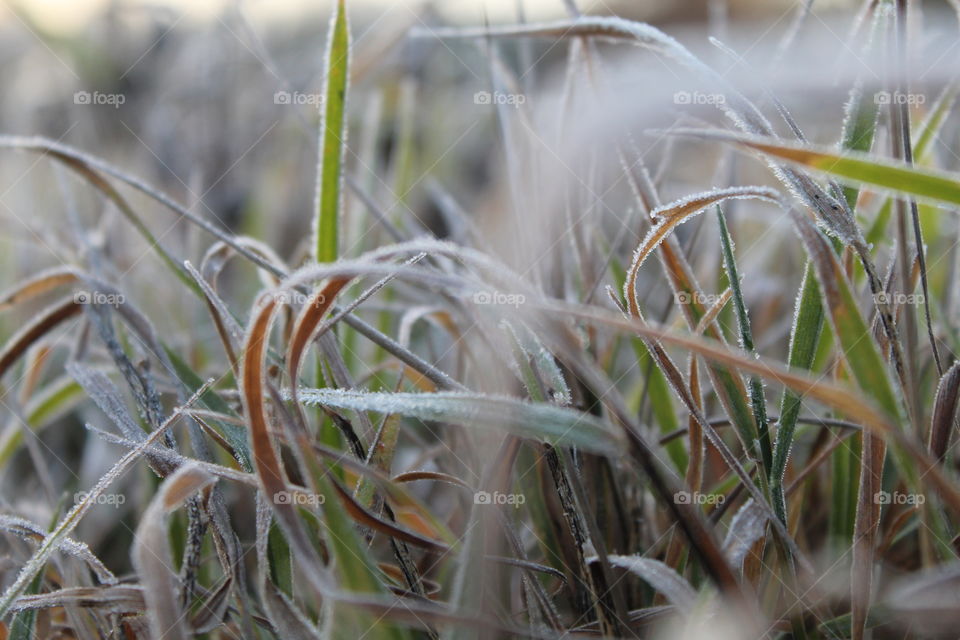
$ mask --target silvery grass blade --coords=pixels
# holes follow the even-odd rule
[[[115,575],[96,557],[86,544],[69,537],[63,537],[58,544],[58,550],[81,560],[87,564],[102,584],[111,585],[117,582]],[[32,539],[41,538],[49,532],[34,522],[16,516],[0,514],[0,529],[15,536],[25,539]]]
[[[545,441],[557,446],[574,446],[602,455],[617,455],[621,449],[622,437],[612,428],[591,415],[560,407],[526,402],[509,397],[459,392],[420,393],[386,392],[369,392],[335,389],[300,389],[299,399],[305,403],[358,411],[373,411],[385,414],[397,414],[418,419],[459,424],[468,427],[503,430],[521,437]]]
[[[625,570],[639,577],[664,596],[681,612],[689,610],[696,602],[697,598],[696,590],[681,576],[675,570],[655,559],[638,556],[620,555],[608,555],[607,560],[611,565]],[[588,563],[594,563],[599,559],[595,556],[587,559]]]

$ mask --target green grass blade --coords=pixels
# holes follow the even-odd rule
[[[697,137],[725,140],[770,156],[857,184],[867,185],[908,195],[930,202],[960,205],[960,175],[924,169],[898,162],[893,162],[870,155],[851,151],[840,153],[817,146],[788,144],[768,138],[746,136],[726,132],[691,130],[672,130],[672,132]]]
[[[873,142],[878,114],[878,107],[874,101],[864,101],[862,90],[855,92],[848,106],[848,117],[844,123],[844,127],[841,144],[844,149],[848,149],[865,152],[869,151]],[[851,210],[855,209],[859,191],[858,186],[846,186],[843,190],[843,194]]]
[[[722,210],[717,206],[717,215],[720,232],[724,265],[733,295],[739,331],[739,336],[742,348],[752,354],[756,354],[750,324],[749,316],[743,298],[740,282],[740,278],[733,251],[733,245]],[[769,473],[772,467],[772,452],[765,400],[762,381],[758,376],[751,376],[749,383],[749,392],[756,429],[756,435],[759,445],[758,459],[762,461],[766,472]]]
[[[39,432],[84,399],[85,395],[82,387],[69,377],[65,377],[51,383],[33,398],[26,408],[26,423],[32,431]],[[20,425],[11,424],[0,438],[0,470],[4,467],[22,443],[24,435],[24,430]]]
[[[676,431],[680,426],[672,400],[672,392],[662,371],[655,363],[645,343],[641,339],[633,338],[631,340],[637,360],[637,368],[646,375],[643,388],[654,419],[659,426],[661,434],[665,435]],[[689,458],[681,440],[673,440],[666,445],[667,452],[677,471],[682,472],[686,469]]]
[[[931,145],[936,138],[952,109],[955,103],[958,88],[956,84],[949,84],[938,97],[926,120],[922,124],[913,149],[914,158],[918,161],[923,161]]]
[[[792,214],[800,231],[802,239],[811,259],[826,309],[839,344],[844,354],[856,382],[865,393],[876,401],[879,407],[896,420],[902,417],[900,406],[887,372],[887,367],[872,337],[872,333],[858,308],[847,278],[829,242],[805,215],[793,210]]]
[[[811,265],[808,261],[797,302],[789,349],[788,364],[791,368],[810,370],[814,362],[818,343],[823,326],[824,315],[819,288]],[[774,446],[773,463],[770,474],[773,505],[778,517],[786,524],[786,508],[783,490],[783,478],[786,468],[803,399],[798,393],[787,388],[782,397],[780,408],[777,435]]]
[[[317,262],[334,262],[338,256],[339,218],[342,198],[343,168],[346,145],[346,100],[347,94],[350,39],[345,0],[338,0],[328,35],[326,62],[326,85],[322,104],[323,114],[320,132],[320,160],[317,189],[317,216],[315,226],[315,249]]]

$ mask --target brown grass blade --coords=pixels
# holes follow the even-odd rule
[[[48,308],[37,318],[18,331],[4,346],[0,354],[0,379],[9,369],[26,351],[30,346],[60,324],[81,312],[82,306],[76,302],[74,297],[64,299]]]
[[[943,461],[947,452],[951,436],[956,424],[958,397],[960,390],[960,363],[956,363],[942,376],[937,390],[928,439],[928,448],[932,456],[938,460]]]
[[[764,187],[732,187],[700,194],[696,194],[656,209],[650,214],[656,223],[636,249],[624,285],[624,296],[631,314],[636,316],[640,313],[636,293],[636,282],[639,269],[645,260],[662,242],[675,227],[712,206],[729,199],[755,198],[780,203],[780,194],[774,190]]]
[[[71,267],[58,267],[45,270],[19,283],[0,295],[0,311],[4,311],[10,308],[63,285],[75,282],[79,279],[76,270]]]
[[[270,434],[265,399],[265,383],[266,379],[265,362],[270,330],[279,304],[275,297],[263,296],[254,313],[244,346],[244,357],[241,369],[242,397],[245,414],[248,421],[255,470],[266,499],[271,506],[296,553],[300,555],[307,570],[305,575],[315,589],[322,593],[330,592],[330,583],[323,561],[309,540],[296,512],[296,507],[285,501],[278,500],[273,497],[287,491],[287,482]]]

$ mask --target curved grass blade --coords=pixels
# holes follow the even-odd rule
[[[78,275],[76,269],[69,267],[58,267],[44,270],[18,283],[0,295],[0,311],[6,310],[64,284],[69,284],[78,281]]]
[[[193,494],[211,485],[216,481],[216,477],[194,465],[188,464],[181,467],[166,479],[142,517],[135,536],[132,552],[133,561],[144,587],[144,596],[151,628],[155,637],[187,639],[193,635],[188,626],[186,612],[182,611],[177,584],[177,577],[171,568],[173,564],[165,517],[177,508]]]
[[[288,491],[286,477],[269,431],[264,389],[266,378],[265,363],[270,330],[279,305],[276,297],[266,296],[253,314],[243,350],[244,355],[241,370],[242,397],[245,415],[249,425],[250,448],[254,468],[266,500],[270,504],[292,547],[301,557],[304,565],[313,569],[305,572],[305,576],[319,593],[327,593],[331,590],[330,579],[319,554],[310,541],[293,505],[275,497]]]
[[[9,369],[26,351],[31,345],[60,324],[81,312],[82,306],[73,296],[62,300],[44,311],[40,316],[17,332],[4,346],[0,353],[0,379]]]
[[[263,491],[291,545],[291,549],[299,558],[298,566],[305,568],[304,575],[318,592],[337,601],[331,604],[335,628],[346,625],[346,633],[363,632],[362,621],[363,611],[344,602],[351,600],[349,592],[360,594],[380,594],[386,591],[372,567],[372,561],[360,547],[355,533],[324,470],[311,468],[324,503],[324,522],[329,532],[327,541],[334,553],[341,580],[347,592],[338,589],[329,569],[324,563],[309,537],[294,505],[276,496],[288,493],[286,477],[269,430],[266,401],[266,356],[269,336],[279,305],[278,295],[264,295],[252,317],[244,347],[244,360],[241,368],[242,396],[245,412],[250,428],[251,448],[255,470]],[[404,630],[391,624],[381,624],[370,628],[371,638],[406,638]],[[315,462],[312,458],[302,457],[309,464]],[[310,447],[302,447],[303,453]]]
[[[629,303],[634,297],[630,292],[635,288],[637,275],[639,268],[654,249],[662,243],[664,239],[675,227],[712,206],[728,199],[758,198],[776,203],[780,201],[780,194],[775,190],[765,187],[732,187],[694,195],[679,200],[654,210],[650,215],[657,223],[636,249],[624,286],[625,296]],[[631,305],[630,312],[636,316],[636,311]],[[634,300],[631,304],[636,305]]]
[[[636,289],[636,280],[640,265],[650,252],[659,246],[661,262],[677,301],[691,328],[697,327],[709,313],[700,302],[699,290],[691,270],[674,238],[670,237],[668,233],[658,237],[655,226],[635,252],[632,264],[624,280],[624,295],[630,315],[642,320]],[[734,370],[718,366],[714,363],[707,366],[708,374],[723,407],[735,425],[743,447],[752,456],[754,449],[752,445],[754,420],[747,399],[747,391],[741,376]],[[696,208],[697,203],[709,206],[729,197],[738,197],[743,194],[738,187],[733,190],[720,190],[695,196],[658,209],[658,216],[664,220],[660,225],[677,224],[687,217],[705,210]],[[723,337],[715,323],[709,323],[705,328],[705,333],[718,341],[723,341]],[[756,196],[762,198],[769,193],[760,191]],[[648,344],[651,355],[656,355]],[[711,194],[717,195],[718,199],[711,198]],[[659,364],[661,358],[655,357]]]

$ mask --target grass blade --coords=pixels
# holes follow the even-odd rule
[[[155,637],[187,639],[193,635],[188,628],[186,612],[182,611],[177,585],[177,577],[171,569],[173,565],[165,516],[176,509],[190,496],[214,483],[216,478],[196,466],[188,464],[181,467],[165,481],[140,521],[132,551],[133,560],[144,586],[144,596],[151,627]]]
[[[661,244],[666,236],[679,224],[687,221],[710,207],[728,199],[757,198],[774,202],[780,202],[780,193],[765,187],[732,187],[694,195],[656,209],[650,215],[657,223],[640,244],[635,252],[624,287],[625,297],[630,304],[630,312],[636,316],[635,296],[632,292],[635,287],[638,270],[650,253]]]
[[[785,143],[770,138],[747,136],[730,132],[689,129],[672,129],[671,134],[727,141],[772,157],[856,184],[861,184],[909,195],[928,202],[940,204],[960,205],[960,176],[953,174],[914,167],[905,163],[893,162],[867,154],[851,151],[840,153],[813,145],[801,145]]]
[[[315,234],[315,256],[318,262],[333,262],[338,258],[339,218],[342,205],[343,165],[346,148],[346,101],[349,77],[350,37],[345,0],[337,0],[327,39],[326,66],[325,74],[326,84],[322,104],[323,114],[320,132],[320,158],[317,188]]]
[[[557,406],[534,404],[507,397],[454,392],[422,393],[365,392],[339,389],[301,389],[299,395],[303,403],[360,411],[375,411],[387,414],[398,414],[423,420],[446,422],[486,428],[502,429],[522,437],[546,441],[556,446],[576,446],[588,451],[604,455],[617,455],[622,449],[621,436],[602,422],[590,415]]]
[[[724,263],[733,296],[739,330],[741,347],[749,353],[756,355],[748,313],[744,302],[740,284],[740,277],[733,251],[733,246],[723,213],[718,205],[717,213]],[[769,473],[772,468],[772,451],[767,414],[762,382],[758,376],[750,377],[749,389],[759,447],[758,457],[763,463],[764,470]]]
[[[936,394],[928,439],[928,446],[931,454],[941,462],[946,456],[951,435],[955,428],[958,399],[958,392],[960,392],[960,363],[955,363],[944,375],[941,379]]]
[[[813,364],[823,324],[824,316],[819,289],[812,265],[808,261],[797,301],[789,348],[788,365],[791,369],[810,370]],[[776,439],[774,444],[773,463],[770,474],[773,505],[782,522],[786,523],[786,508],[783,490],[783,480],[802,403],[802,396],[789,388],[784,391],[781,401]]]

